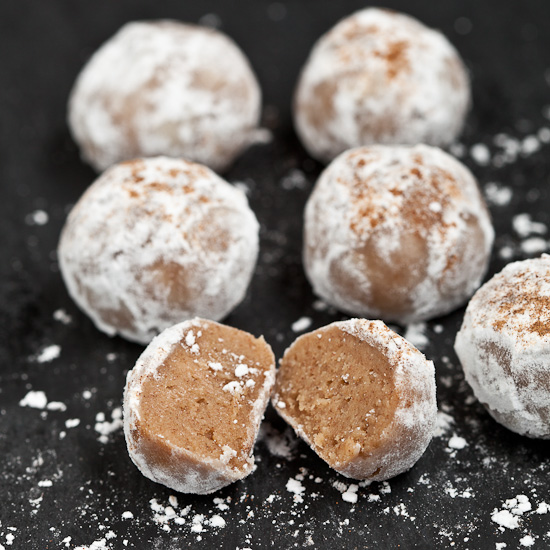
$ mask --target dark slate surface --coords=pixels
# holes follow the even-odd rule
[[[270,408],[265,419],[269,434],[257,444],[257,471],[247,479],[208,497],[177,495],[176,519],[165,517],[171,491],[144,479],[127,458],[122,430],[115,430],[102,442],[95,427],[98,412],[108,420],[120,404],[125,375],[143,348],[99,333],[67,296],[56,265],[55,248],[67,211],[96,176],[80,159],[65,122],[67,95],[80,68],[92,52],[127,20],[169,17],[195,22],[206,14],[216,14],[221,26],[248,54],[264,90],[266,121],[275,134],[271,144],[249,150],[226,176],[231,182],[244,182],[250,189],[249,199],[262,224],[261,257],[246,301],[226,320],[230,324],[265,336],[279,357],[296,336],[290,325],[302,316],[312,317],[312,329],[343,317],[336,312],[315,310],[315,299],[303,274],[300,258],[303,205],[321,168],[299,146],[291,125],[289,102],[297,73],[315,39],[341,17],[365,5],[361,2],[324,0],[278,3],[260,1],[149,2],[141,0],[111,2],[3,0],[0,4],[0,230],[2,241],[0,280],[0,548],[47,549],[67,547],[168,549],[189,548],[498,548],[497,543],[508,543],[506,548],[550,546],[549,517],[541,503],[550,501],[548,492],[549,444],[515,435],[495,423],[472,397],[451,347],[464,311],[427,323],[425,354],[436,362],[439,407],[455,421],[435,439],[413,470],[386,483],[359,487],[356,505],[341,499],[350,481],[333,473],[303,444],[279,435],[286,429]],[[441,29],[460,50],[473,76],[474,106],[462,140],[466,152],[464,159],[485,186],[494,181],[514,192],[508,205],[490,204],[498,234],[489,274],[499,271],[507,261],[535,255],[531,247],[545,248],[548,234],[534,241],[519,236],[511,226],[514,214],[529,212],[536,221],[549,223],[548,146],[535,138],[526,141],[524,153],[502,166],[480,166],[469,153],[472,144],[487,144],[494,160],[502,148],[494,144],[495,135],[505,132],[515,144],[549,124],[544,116],[549,99],[550,35],[550,4],[543,1],[400,1],[386,3]],[[491,514],[517,495],[525,495],[533,508],[519,516],[517,529],[499,529]],[[66,411],[43,411],[18,405],[29,390],[45,392],[49,401],[64,402]],[[50,345],[60,345],[60,356],[47,363],[35,359]],[[286,489],[288,480],[297,476],[304,489],[300,499]],[[42,226],[33,222],[35,211],[46,211],[49,220]],[[448,447],[454,434],[468,443],[462,450]],[[59,308],[72,318],[68,325],[53,318]],[[216,513],[226,521],[225,527],[213,527],[209,522]],[[288,441],[292,450],[280,457],[281,441]]]

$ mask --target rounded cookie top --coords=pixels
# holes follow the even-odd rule
[[[342,20],[317,42],[302,72],[295,95],[295,119],[298,132],[309,153],[326,163],[346,149],[374,143],[401,144],[425,143],[441,146],[450,144],[461,131],[470,99],[469,80],[461,59],[454,48],[441,33],[428,28],[412,17],[392,11],[375,8],[368,8],[357,12]]]
[[[464,370],[466,379],[477,397],[495,419],[509,429],[523,435],[538,438],[550,439],[550,384],[549,380],[550,348],[550,256],[544,255],[539,258],[510,263],[478,290],[467,307],[463,322],[455,342],[455,349]]]
[[[70,293],[77,303],[93,320],[100,329],[110,334],[118,333],[131,340],[146,343],[163,329],[181,320],[199,315],[220,320],[243,299],[255,265],[258,248],[258,223],[242,191],[230,185],[205,166],[178,159],[158,157],[121,163],[106,171],[84,194],[72,210],[63,230],[59,246],[60,267]]]
[[[439,149],[422,145],[413,147],[377,145],[353,149],[342,154],[327,167],[319,179],[306,205],[304,256],[306,272],[317,294],[332,304],[348,312],[373,318],[379,317],[404,323],[427,318],[450,311],[464,301],[478,286],[486,270],[494,234],[489,214],[474,177],[465,166]]]
[[[100,172],[118,161],[144,156],[166,155],[185,158],[205,164],[218,171],[224,170],[244,148],[254,140],[260,114],[261,94],[257,81],[246,58],[233,41],[221,32],[208,28],[167,20],[127,23],[93,55],[78,77],[69,99],[69,125],[85,159]]]

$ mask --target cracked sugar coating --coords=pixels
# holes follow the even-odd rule
[[[122,160],[160,155],[184,158],[205,164],[218,172],[225,170],[244,149],[260,138],[257,128],[261,106],[261,91],[246,57],[229,37],[212,29],[172,21],[128,22],[93,55],[78,77],[71,94],[69,104],[69,125],[85,159],[99,172]]]
[[[447,146],[460,134],[470,101],[470,88],[468,76],[458,53],[442,34],[426,27],[412,17],[387,10],[369,8],[357,12],[341,21],[317,42],[302,72],[295,95],[294,110],[295,123],[299,136],[311,155],[324,162],[328,162],[345,150],[353,147],[378,143],[387,144],[410,144],[425,143],[438,146]]]
[[[110,335],[118,334],[130,340],[146,344],[162,330],[178,322],[197,316],[218,320],[226,316],[244,297],[254,269],[258,252],[258,223],[242,191],[232,186],[204,166],[181,160],[159,157],[122,163],[110,168],[91,185],[72,210],[62,232],[58,252],[61,271],[70,294],[83,311],[89,315],[99,329]]]
[[[272,402],[278,412],[312,448],[315,452],[333,468],[347,477],[380,481],[397,475],[411,468],[424,452],[434,433],[437,412],[434,364],[406,340],[388,328],[383,322],[359,319],[334,323],[300,337],[286,350],[277,375]]]
[[[463,367],[466,379],[477,397],[494,419],[512,431],[534,438],[550,439],[550,256],[544,255],[540,258],[511,263],[480,288],[475,294],[468,305],[462,326],[456,337],[455,349]]]
[[[332,162],[321,175],[306,205],[304,237],[304,266],[315,292],[324,300],[349,314],[406,323],[432,318],[447,313],[462,304],[478,287],[486,270],[494,235],[489,215],[476,181],[465,166],[439,149],[421,145],[414,147],[382,146],[363,147],[345,152]]]
[[[154,339],[128,374],[124,397],[124,430],[129,454],[135,465],[149,479],[185,493],[208,494],[247,476],[254,469],[253,447],[275,378],[275,360],[270,347],[262,337],[257,338],[243,331],[207,320],[195,319],[170,327]]]

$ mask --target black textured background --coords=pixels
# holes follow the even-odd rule
[[[436,437],[416,467],[388,483],[359,488],[356,505],[343,501],[335,482],[351,483],[328,469],[303,443],[296,444],[291,459],[271,454],[264,440],[257,443],[257,471],[245,480],[207,497],[179,495],[178,515],[185,506],[191,506],[183,524],[155,522],[151,498],[166,506],[172,492],[143,478],[128,459],[121,429],[100,443],[94,425],[97,412],[111,420],[111,411],[120,405],[125,375],[143,348],[100,333],[68,298],[56,266],[55,247],[68,209],[96,176],[80,159],[65,122],[67,96],[76,75],[93,50],[129,20],[166,17],[195,22],[206,14],[217,14],[222,30],[234,38],[250,59],[264,91],[265,122],[274,132],[274,142],[248,150],[225,177],[232,182],[244,182],[250,190],[249,200],[262,225],[260,261],[246,301],[227,319],[227,323],[266,337],[278,357],[296,336],[290,325],[304,315],[313,318],[312,329],[343,317],[335,312],[314,310],[315,299],[303,274],[300,257],[303,206],[321,167],[310,159],[296,140],[290,117],[290,100],[297,74],[315,40],[337,20],[366,4],[351,0],[262,1],[67,1],[0,0],[0,336],[0,549],[99,548],[175,549],[180,548],[496,548],[496,542],[522,549],[532,535],[535,549],[550,547],[549,515],[534,512],[541,501],[550,502],[548,486],[550,444],[517,436],[495,423],[471,396],[451,346],[464,311],[427,323],[425,352],[436,364],[439,406],[456,420],[448,431]],[[460,51],[472,75],[474,104],[462,141],[468,150],[475,143],[485,143],[492,153],[498,152],[492,138],[501,131],[521,140],[547,124],[545,106],[550,103],[550,5],[547,1],[486,0],[404,1],[387,1],[386,6],[406,11],[444,32]],[[497,234],[490,275],[507,263],[497,252],[506,244],[514,259],[526,257],[511,223],[513,214],[529,211],[537,222],[550,223],[548,144],[536,152],[524,155],[504,167],[478,166],[467,153],[464,159],[482,183],[497,182],[512,189],[514,195],[508,206],[491,205]],[[525,494],[534,508],[522,514],[518,529],[500,530],[490,516],[506,499]],[[44,391],[50,401],[63,401],[68,410],[46,412],[18,405],[30,389]],[[305,491],[300,504],[286,488],[287,480],[301,474]],[[34,357],[51,343],[61,346],[60,356],[51,362],[39,363]],[[466,439],[467,447],[453,451],[447,444],[453,433]],[[48,213],[48,223],[36,226],[29,215],[39,209]],[[284,426],[269,409],[266,426],[282,431]],[[210,527],[206,521],[217,513],[227,521],[224,528]],[[52,317],[55,310],[64,309],[73,320],[65,325]],[[194,515],[204,514],[204,532],[191,531]],[[230,497],[228,510],[219,510],[213,499]],[[78,427],[66,428],[66,419],[81,419]],[[129,510],[134,518],[121,518]]]

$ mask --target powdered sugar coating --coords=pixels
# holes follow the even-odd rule
[[[243,299],[254,269],[258,252],[258,223],[242,191],[230,185],[206,167],[181,160],[158,157],[119,164],[106,171],[83,195],[71,212],[62,233],[58,253],[61,271],[70,294],[83,311],[89,315],[99,329],[110,335],[119,334],[128,339],[145,344],[166,327],[198,315],[216,320],[223,318]]]
[[[354,149],[342,154],[329,165],[319,179],[306,205],[304,237],[304,265],[315,292],[324,300],[351,314],[396,321],[405,324],[434,317],[449,312],[465,301],[478,287],[487,268],[494,233],[488,212],[475,179],[465,166],[439,149],[422,145],[414,147],[386,146],[379,145]]]
[[[298,134],[311,155],[324,162],[328,162],[345,150],[356,146],[376,143],[395,144],[411,144],[424,143],[440,146],[449,145],[460,133],[470,101],[470,90],[468,77],[458,53],[442,34],[426,27],[415,19],[403,14],[375,8],[369,8],[357,12],[341,21],[317,42],[302,72],[296,92],[294,115]]]
[[[83,156],[96,170],[101,171],[117,162],[143,156],[165,155],[184,158],[205,164],[217,171],[225,170],[245,148],[256,140],[261,104],[261,91],[248,61],[233,41],[219,31],[173,21],[128,22],[95,53],[79,75],[71,94],[69,104],[69,124],[75,140],[79,143]]]
[[[550,320],[550,257],[546,254],[539,258],[511,263],[478,290],[468,305],[462,326],[456,337],[455,349],[464,370],[466,378],[476,396],[496,420],[514,432],[534,438],[550,439]]]
[[[434,364],[406,340],[390,329],[381,321],[372,321],[364,319],[351,319],[346,321],[335,322],[314,332],[322,336],[330,328],[335,327],[380,351],[388,360],[389,370],[393,376],[394,390],[402,396],[398,406],[392,413],[392,418],[380,439],[382,443],[376,448],[361,448],[356,458],[347,463],[329,464],[338,472],[347,477],[377,481],[389,479],[411,468],[423,454],[435,432],[437,411]],[[286,406],[279,406],[285,400],[277,391],[272,398],[273,404],[279,414],[295,429],[296,433],[316,451],[316,444],[305,432],[298,419],[291,416]],[[295,341],[298,342],[307,335],[303,335]],[[335,365],[339,364],[335,355]]]
[[[253,471],[254,459],[252,453],[242,469],[232,467],[227,463],[238,452],[226,445],[218,460],[197,455],[168,441],[172,454],[172,464],[178,465],[172,468],[162,467],[148,454],[144,441],[138,436],[137,424],[141,419],[140,408],[143,384],[150,377],[158,377],[158,370],[176,346],[181,345],[185,349],[185,335],[197,330],[197,334],[204,333],[218,323],[196,318],[170,327],[154,338],[138,360],[133,369],[128,372],[124,395],[124,430],[128,451],[131,459],[146,478],[184,493],[208,494],[245,477]],[[262,387],[250,413],[249,432],[251,453],[275,378],[275,366],[274,361],[272,367],[264,372]],[[191,361],[207,355],[206,350],[201,350],[196,354],[187,346]]]

